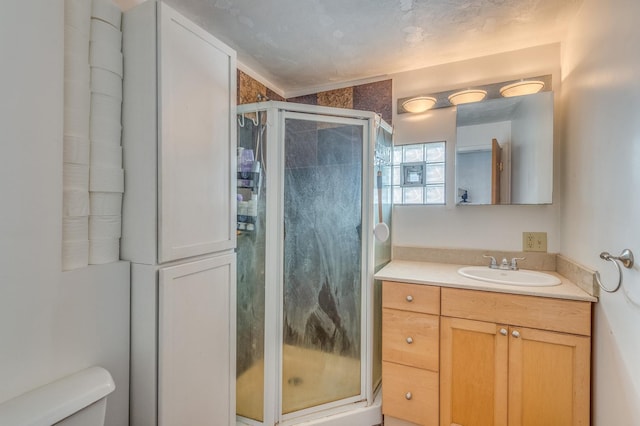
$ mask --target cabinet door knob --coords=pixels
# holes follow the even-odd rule
[[[407,400],[411,400],[412,398],[412,394],[411,392],[407,392],[405,395],[405,397]]]
[[[407,295],[406,297],[406,301],[408,302],[412,302],[413,301],[413,297],[411,295]]]
[[[514,338],[518,338],[520,337],[520,333],[516,330],[515,330],[511,333]]]
[[[412,337],[407,337],[406,340],[407,344],[412,344],[413,342],[413,341]]]
[[[505,328],[501,328],[499,332],[500,332],[501,335],[505,336],[509,333],[508,332]]]

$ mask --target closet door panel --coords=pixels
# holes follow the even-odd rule
[[[235,53],[221,42],[160,3],[160,64],[159,113],[160,117],[159,190],[159,262],[163,262],[230,249],[235,246],[234,193],[232,175],[235,171],[234,166],[235,127],[232,120],[235,116]]]
[[[158,417],[160,426],[209,425],[213,426],[235,424],[235,352],[229,348],[235,348],[235,293],[234,286],[236,270],[235,253],[165,268],[159,270],[158,351]]]

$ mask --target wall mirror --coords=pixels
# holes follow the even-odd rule
[[[456,130],[456,186],[457,192],[456,203],[461,205],[522,204],[550,204],[552,200],[553,174],[553,92],[548,91],[535,94],[505,98],[500,98],[457,106]]]

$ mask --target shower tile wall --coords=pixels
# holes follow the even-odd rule
[[[373,111],[381,115],[387,123],[392,124],[392,80],[386,80],[306,95],[285,99],[263,84],[238,69],[238,100],[238,105],[256,102],[258,94],[265,96],[270,100],[283,101],[312,105],[317,105],[344,108],[351,108],[359,110]]]
[[[350,108],[359,110],[372,111],[380,114],[385,121],[390,124],[392,123],[392,79],[344,88],[286,99],[290,102],[345,108]]]
[[[302,104],[313,105],[318,105],[318,98],[317,94],[311,94],[307,95],[304,95],[287,99],[288,102],[298,103]]]
[[[237,72],[237,105],[258,102],[258,95],[260,95],[274,101],[285,101],[285,99],[274,91],[245,73],[238,69]]]
[[[317,94],[317,105],[343,108],[352,109],[353,107],[353,95],[354,91],[352,86],[345,88],[321,92]]]
[[[311,167],[315,167],[318,163],[318,134],[316,122],[299,120],[289,120],[287,134],[289,136],[286,141],[287,147],[285,154],[285,168],[290,169]]]
[[[355,86],[353,88],[353,109],[369,111],[373,111],[379,114],[387,123],[392,124],[392,79]]]

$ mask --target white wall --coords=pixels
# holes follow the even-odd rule
[[[126,11],[144,2],[146,0],[113,0],[114,3],[118,5],[121,9],[121,10]]]
[[[466,151],[476,149],[482,149],[491,151],[492,147],[492,139],[496,139],[501,146],[511,142],[511,121],[503,121],[501,122],[496,122],[479,124],[457,127],[457,136],[456,145],[458,150],[462,148]]]
[[[124,262],[67,273],[61,273],[63,75],[63,0],[12,0],[3,2],[0,18],[0,51],[3,57],[0,72],[0,121],[2,152],[0,159],[0,337],[0,403],[36,387],[99,362],[109,369],[116,380],[117,392],[109,402],[109,425],[124,425],[128,414],[128,344],[129,300],[128,263]]]
[[[553,110],[548,107],[553,104],[553,94],[549,92],[544,92],[534,96],[530,96],[523,100],[514,112],[512,123],[512,152],[513,168],[518,171],[512,174],[512,203],[525,204],[535,202],[551,202],[551,196],[553,188],[553,151],[552,146],[544,142],[553,139]]]
[[[640,14],[640,4],[637,0],[585,1],[571,28],[562,54],[563,104],[565,120],[565,149],[563,165],[565,207],[562,214],[562,253],[590,267],[602,271],[606,284],[611,285],[615,282],[614,267],[598,258],[598,254],[605,250],[617,255],[623,248],[629,248],[640,257],[640,203],[638,197],[640,182],[640,83],[640,51],[637,45],[640,35],[637,19]],[[636,265],[632,270],[624,270],[623,289],[613,294],[603,293],[595,308],[594,371],[594,425],[639,425],[640,419],[640,308],[631,302],[640,303],[640,268]]]
[[[552,74],[554,90],[558,91],[560,87],[560,44],[552,44],[401,73],[392,75],[394,104],[394,143],[401,144],[439,140],[447,140],[447,206],[395,206],[394,211],[394,223],[393,244],[398,245],[497,250],[522,250],[522,231],[539,231],[548,233],[548,251],[557,253],[560,248],[559,218],[561,205],[560,181],[554,180],[554,205],[520,206],[456,206],[455,175],[454,167],[456,130],[455,125],[455,108],[447,108],[430,111],[423,114],[397,114],[397,99],[413,95],[433,93],[447,90],[541,75]],[[560,164],[559,149],[561,145],[559,134],[560,125],[555,125],[555,150],[554,176]]]

